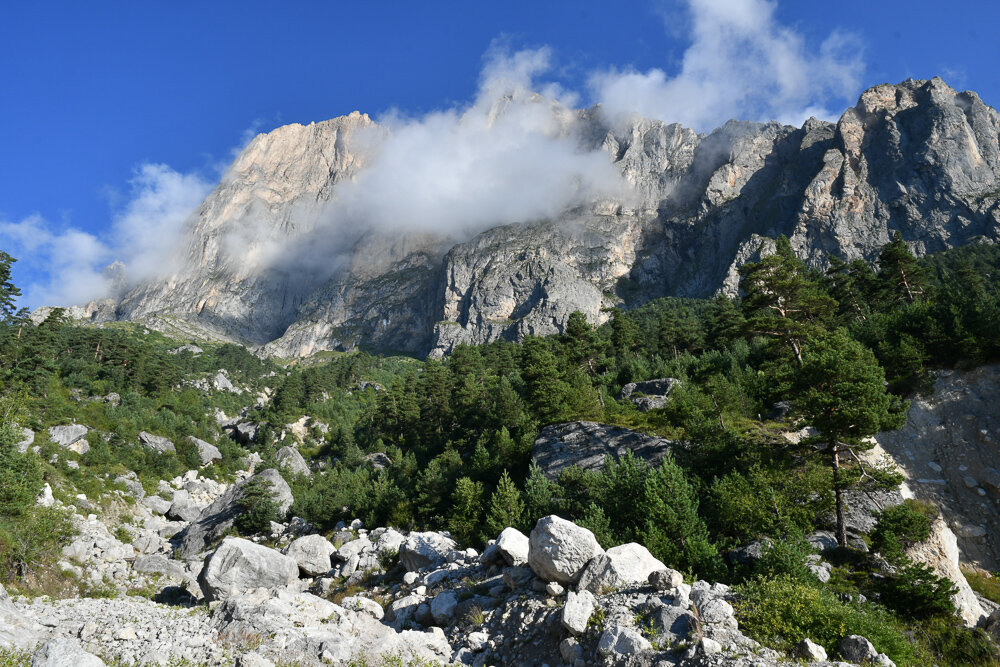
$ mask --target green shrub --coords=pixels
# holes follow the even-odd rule
[[[803,583],[814,584],[818,581],[817,577],[807,566],[808,560],[813,551],[811,545],[803,538],[793,539],[789,538],[770,541],[763,546],[762,557],[756,560],[751,567],[751,577],[766,578],[786,577]]]
[[[983,630],[966,628],[956,617],[937,617],[922,621],[914,625],[912,631],[914,638],[925,652],[931,655],[932,659],[925,660],[928,664],[932,663],[945,667],[1000,667],[1000,649],[990,639]]]
[[[1000,581],[992,574],[983,571],[963,568],[963,573],[971,588],[976,592],[992,602],[1000,604]]]
[[[879,515],[877,524],[871,535],[873,550],[878,552],[891,561],[897,561],[902,558],[906,549],[913,545],[923,541],[929,537],[931,524],[936,515],[936,510],[929,504],[910,499],[899,505],[888,508]]]
[[[957,592],[957,588],[950,580],[936,575],[927,564],[909,562],[903,566],[893,575],[883,580],[878,587],[881,602],[903,617],[914,619],[924,619],[934,616],[949,616],[955,614],[955,607],[951,597]]]
[[[36,574],[56,560],[62,547],[74,533],[71,523],[66,513],[58,509],[49,507],[35,507],[17,516],[0,516],[0,579],[7,581],[20,580]]]
[[[898,665],[915,665],[914,648],[907,640],[900,625],[887,610],[877,605],[845,603],[828,591],[783,576],[771,579],[755,579],[733,588],[738,598],[735,605],[742,632],[763,644],[784,651],[790,650],[805,637],[821,645],[832,655],[843,636],[857,634],[867,637],[879,652],[887,653]]]
[[[234,521],[234,526],[243,534],[248,535],[269,531],[271,521],[277,521],[280,517],[280,508],[273,495],[273,486],[270,481],[259,477],[250,479],[243,487],[241,495],[237,502],[239,513]]]

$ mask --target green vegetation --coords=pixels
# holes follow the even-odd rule
[[[742,585],[741,615],[761,640],[783,647],[806,631],[814,641],[834,641],[850,626],[903,664],[990,664],[978,636],[955,625],[947,583],[905,559],[905,548],[926,538],[931,515],[917,504],[885,511],[870,538],[872,555],[850,550],[839,511],[849,491],[891,488],[900,481],[893,473],[860,462],[867,435],[901,425],[907,399],[930,388],[931,370],[973,367],[1000,357],[1000,248],[978,244],[917,260],[897,236],[874,263],[834,260],[826,273],[811,269],[796,258],[786,238],[777,240],[775,254],[742,268],[742,299],[660,299],[629,311],[613,309],[599,328],[574,312],[560,335],[456,348],[446,360],[419,360],[360,352],[331,354],[283,365],[256,357],[240,346],[200,343],[201,354],[138,324],[83,326],[67,322],[58,309],[37,326],[13,308],[18,289],[10,282],[10,257],[0,253],[0,577],[21,587],[56,554],[69,532],[60,513],[33,504],[44,482],[65,502],[81,491],[96,500],[113,487],[114,476],[133,469],[147,490],[201,463],[187,435],[218,444],[224,459],[202,469],[201,474],[229,481],[251,448],[270,466],[279,447],[293,443],[321,465],[312,478],[290,479],[296,501],[291,512],[329,531],[338,521],[360,518],[368,525],[450,530],[463,545],[480,546],[508,524],[528,531],[540,517],[553,512],[590,528],[604,547],[630,541],[643,543],[668,564],[693,575]],[[628,456],[593,473],[570,467],[551,480],[531,461],[531,447],[541,429],[551,423],[585,418],[663,436],[674,442],[672,454],[653,467]],[[809,554],[803,536],[832,522],[840,541],[833,580],[822,585],[802,563]],[[630,400],[617,400],[623,384],[665,377],[680,379],[665,408],[641,413]],[[249,488],[239,531],[265,531],[274,509],[265,488]],[[56,447],[45,429],[74,422],[91,427],[84,456]],[[254,443],[244,448],[216,427],[216,411],[261,425]],[[724,554],[755,539],[766,542],[764,557],[748,568],[728,564]],[[137,444],[140,430],[171,438],[178,452],[159,454]],[[33,429],[41,456],[16,450],[23,426]],[[244,393],[215,391],[209,382],[221,368]],[[307,435],[300,444],[287,425],[307,416]],[[813,426],[817,435],[792,442],[786,434]],[[836,595],[865,596],[871,604],[844,603]],[[788,401],[787,413],[768,417],[778,401]]]

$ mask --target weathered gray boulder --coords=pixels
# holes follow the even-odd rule
[[[86,426],[81,424],[71,424],[69,425],[53,426],[48,429],[49,439],[61,448],[68,449],[82,455],[88,452],[90,447],[85,438],[90,429]]]
[[[669,440],[620,427],[589,422],[571,422],[547,426],[541,431],[532,448],[532,455],[546,477],[554,480],[562,470],[575,465],[585,470],[599,470],[603,468],[605,457],[609,456],[616,461],[629,452],[635,456],[651,463],[657,462],[669,452],[672,444]]]
[[[643,546],[636,543],[629,543],[612,548],[594,557],[583,571],[578,584],[579,590],[588,590],[596,594],[603,594],[626,587],[647,584],[651,573],[666,570],[665,565],[657,559]]]
[[[77,640],[65,638],[55,638],[49,640],[40,646],[33,654],[31,660],[31,667],[102,667],[106,664],[98,657],[84,650]]]
[[[592,532],[554,515],[540,518],[530,535],[529,544],[528,563],[537,576],[545,581],[557,581],[561,583],[575,583],[579,578],[584,568],[593,557],[603,552]]]
[[[257,436],[260,426],[258,423],[246,422],[240,422],[226,427],[232,438],[242,445],[249,445],[256,441]]]
[[[458,604],[458,598],[455,590],[445,590],[434,597],[431,603],[431,613],[435,624],[442,627],[447,627],[455,617],[455,610]]]
[[[400,547],[399,551],[400,561],[408,571],[412,571],[431,566],[439,565],[446,562],[449,552],[457,547],[455,541],[439,533],[433,532],[411,532],[404,543]]]
[[[243,488],[253,480],[263,480],[271,483],[272,495],[278,506],[279,512],[283,515],[287,513],[293,502],[291,489],[275,469],[267,469],[243,481],[234,484],[221,496],[203,510],[198,517],[177,536],[180,555],[184,558],[191,558],[207,548],[212,543],[220,539],[233,525],[234,521],[241,511],[239,501],[243,495]]]
[[[324,536],[317,534],[297,538],[286,547],[283,552],[295,560],[302,574],[308,577],[314,577],[326,575],[332,567],[331,556],[337,550]]]
[[[561,624],[570,632],[577,635],[585,632],[595,607],[596,601],[593,595],[587,590],[577,592],[569,592],[561,616]]]
[[[151,495],[143,499],[142,503],[151,510],[154,514],[163,515],[167,513],[170,509],[172,502],[157,495]]]
[[[841,640],[838,647],[840,653],[843,658],[851,662],[862,664],[873,662],[877,659],[878,653],[871,642],[865,637],[858,635],[849,635]]]
[[[675,588],[683,583],[683,577],[680,572],[669,568],[664,568],[650,573],[647,579],[648,582],[654,589],[662,591],[668,591]]]
[[[217,550],[207,558],[197,580],[207,601],[223,599],[259,588],[275,589],[288,586],[298,579],[299,567],[295,560],[277,551],[240,538],[229,537],[223,540]]]
[[[644,638],[638,630],[621,626],[615,626],[604,631],[598,643],[598,651],[603,655],[615,658],[626,658],[631,655],[652,648],[650,642]]]
[[[825,662],[828,658],[826,650],[821,646],[813,642],[809,639],[805,638],[797,645],[794,651],[794,657],[811,662]]]
[[[312,472],[302,455],[294,448],[290,446],[286,446],[279,449],[275,454],[275,458],[279,465],[294,475],[312,476]]]
[[[139,434],[139,444],[144,447],[161,453],[172,452],[177,451],[173,442],[167,438],[162,436],[158,436],[142,430]]]
[[[151,554],[137,557],[133,564],[133,571],[149,574],[158,574],[167,579],[178,581],[187,581],[189,577],[182,563],[168,558],[162,554]]]
[[[528,558],[529,544],[529,538],[515,528],[509,527],[503,530],[498,537],[496,543],[496,547],[503,559],[507,564],[516,566],[525,564]]]
[[[682,607],[672,605],[662,607],[654,612],[651,619],[653,626],[657,629],[664,640],[669,641],[686,641],[692,630],[698,627],[698,620],[691,611]]]
[[[205,441],[193,436],[188,436],[188,441],[196,447],[202,466],[206,466],[215,461],[223,460],[222,453],[217,447]]]
[[[197,520],[203,511],[192,502],[189,492],[183,489],[174,490],[173,500],[166,515],[170,520],[190,522]]]
[[[653,409],[660,409],[666,406],[671,391],[680,384],[679,380],[672,378],[661,378],[637,383],[629,383],[623,386],[619,394],[619,400],[630,400],[640,412],[646,412]]]

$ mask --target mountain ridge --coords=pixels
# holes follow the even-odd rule
[[[871,87],[834,123],[809,118],[800,129],[774,122],[732,121],[704,136],[675,124],[638,118],[617,129],[604,122],[598,109],[572,110],[572,120],[558,119],[576,131],[583,150],[602,150],[632,189],[631,197],[595,200],[550,219],[494,226],[466,238],[455,234],[337,227],[338,235],[315,233],[322,219],[337,208],[338,184],[356,179],[370,162],[372,139],[387,131],[359,112],[315,124],[284,126],[251,141],[189,221],[182,260],[168,278],[135,286],[118,298],[92,303],[76,312],[95,321],[172,319],[188,327],[238,341],[271,355],[294,357],[358,347],[434,356],[446,355],[456,345],[560,332],[572,310],[581,310],[596,324],[606,319],[605,308],[635,306],[657,297],[736,293],[739,265],[759,257],[779,234],[787,235],[798,256],[821,268],[830,254],[871,260],[897,230],[918,255],[970,242],[1000,240],[1000,115],[971,92],[957,92],[937,78]],[[314,267],[301,258],[321,256]]]

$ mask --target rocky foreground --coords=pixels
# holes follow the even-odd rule
[[[528,536],[508,527],[481,553],[460,549],[447,533],[365,529],[359,520],[343,526],[328,539],[300,520],[272,524],[271,534],[250,540],[232,536],[233,505],[246,478],[228,487],[191,473],[162,485],[160,495],[144,497],[138,483],[129,488],[136,501],[127,537],[120,528],[112,532],[95,514],[74,517],[81,534],[67,547],[59,567],[77,577],[91,596],[62,600],[13,598],[0,588],[0,645],[32,652],[31,665],[173,664],[304,665],[452,664],[483,665],[791,665],[793,658],[767,649],[741,633],[727,585],[702,581],[688,582],[636,543],[603,550],[590,531],[553,515],[541,519]],[[893,664],[863,637],[845,637],[840,655],[853,663]],[[795,658],[828,665],[827,657],[822,647],[803,641]],[[288,499],[281,477],[269,470],[256,475],[273,480],[277,500]]]

